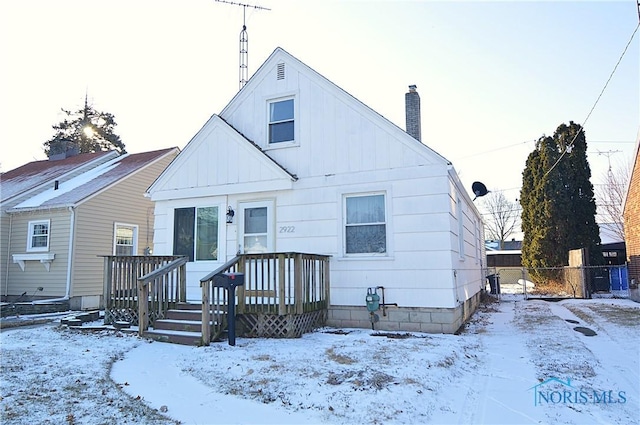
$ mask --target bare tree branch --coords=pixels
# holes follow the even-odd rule
[[[521,210],[521,206],[516,202],[509,201],[502,192],[490,192],[483,200],[482,205],[489,216],[485,223],[486,234],[492,240],[500,241],[500,249],[504,249],[504,241],[508,239],[511,234],[518,230],[519,221]]]
[[[623,216],[623,206],[626,187],[631,174],[631,164],[627,162],[621,162],[613,168],[609,167],[608,171],[604,173],[602,179],[603,183],[596,186],[595,193],[597,201],[597,209],[600,223],[607,226],[601,226],[602,232],[608,236],[621,241],[625,241],[625,236]]]

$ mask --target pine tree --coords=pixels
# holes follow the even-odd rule
[[[523,175],[523,182],[520,197],[522,209],[522,229],[524,233],[522,253],[523,265],[530,268],[547,268],[567,265],[569,249],[588,248],[590,265],[603,264],[598,225],[595,220],[596,208],[593,186],[590,182],[590,169],[586,156],[586,141],[583,129],[580,125],[570,122],[569,126],[563,124],[558,127],[552,137],[544,136],[537,141],[535,149],[528,157]]]
[[[61,109],[67,117],[61,122],[51,127],[55,130],[54,136],[44,144],[45,153],[49,156],[74,150],[78,153],[86,153],[103,151],[115,149],[121,153],[126,153],[125,146],[118,135],[113,132],[116,125],[114,116],[109,113],[97,111],[90,105],[85,96],[85,103],[83,108],[76,111]]]

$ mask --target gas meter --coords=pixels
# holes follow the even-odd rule
[[[368,288],[366,298],[366,302],[367,308],[369,312],[373,312],[378,310],[380,306],[380,297],[377,293],[375,289],[371,288]]]

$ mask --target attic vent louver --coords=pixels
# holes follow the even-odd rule
[[[285,77],[285,64],[283,63],[278,63],[277,66],[277,80],[283,80]]]

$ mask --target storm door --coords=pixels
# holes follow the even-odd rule
[[[273,201],[262,201],[258,202],[244,203],[240,204],[240,218],[239,227],[240,231],[239,240],[239,251],[243,253],[262,253],[274,251],[274,224]]]

